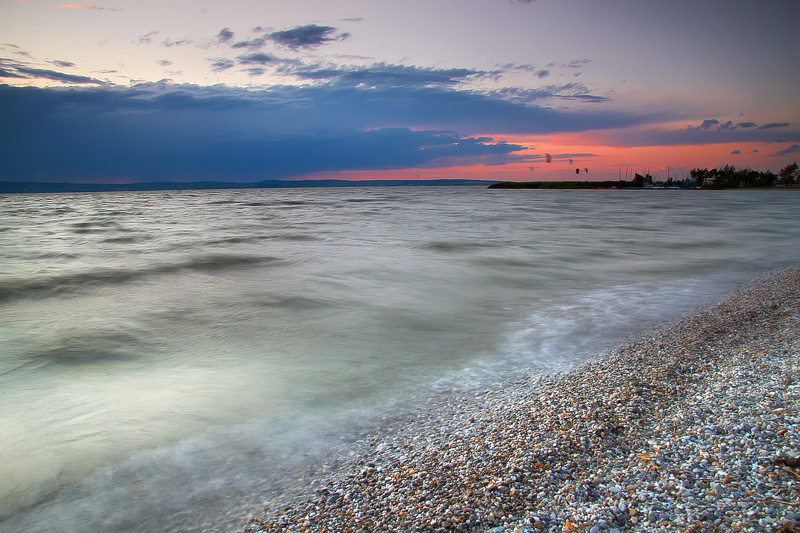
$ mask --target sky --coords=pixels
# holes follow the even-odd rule
[[[99,0],[97,4],[62,3],[58,0],[0,0],[0,181],[112,183],[203,180],[253,182],[270,179],[467,179],[528,181],[632,178],[634,172],[653,174],[658,179],[687,177],[690,169],[729,166],[777,171],[800,158],[800,34],[796,29],[800,8],[798,0],[405,0],[401,3],[382,0]]]

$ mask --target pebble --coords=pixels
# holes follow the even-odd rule
[[[800,468],[787,466],[800,452],[800,268],[784,270],[751,284],[720,303],[662,328],[570,371],[551,375],[525,373],[491,390],[457,394],[416,414],[399,427],[364,438],[334,472],[325,471],[315,494],[312,488],[289,505],[269,510],[243,527],[243,532],[351,532],[362,531],[531,533],[536,532],[789,531],[800,510]]]

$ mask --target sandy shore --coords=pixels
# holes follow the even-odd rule
[[[318,488],[288,506],[271,510],[245,527],[246,532],[306,531],[313,532],[381,531],[600,532],[647,531],[793,531],[793,519],[800,523],[800,411],[800,267],[758,280],[719,304],[661,329],[569,373],[546,377],[522,376],[498,389],[458,397],[420,412],[398,427],[363,441],[357,455],[319,481]]]

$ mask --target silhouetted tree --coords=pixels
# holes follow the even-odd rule
[[[694,180],[696,186],[701,187],[705,184],[709,177],[710,173],[708,169],[699,169],[691,169],[690,172],[691,179]]]
[[[785,185],[793,185],[797,183],[800,176],[800,172],[798,170],[798,164],[799,163],[795,162],[789,165],[788,165],[779,171],[780,182]]]
[[[771,187],[775,186],[778,181],[778,177],[770,170],[760,173],[759,179],[762,186],[767,187]]]
[[[782,170],[780,179],[771,171],[761,172],[748,168],[737,170],[734,166],[727,165],[720,169],[691,169],[690,175],[696,186],[702,187],[723,188],[754,187],[772,187],[779,183],[784,183],[788,184],[796,182],[800,174],[797,170],[797,163]]]

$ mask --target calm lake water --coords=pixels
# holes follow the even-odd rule
[[[753,275],[800,261],[800,191],[560,191],[401,187],[10,195],[0,197],[0,527],[5,531],[228,531],[303,471],[317,453],[346,443],[361,430],[433,393],[485,385],[521,368],[546,371],[565,369],[649,327],[709,303]]]

